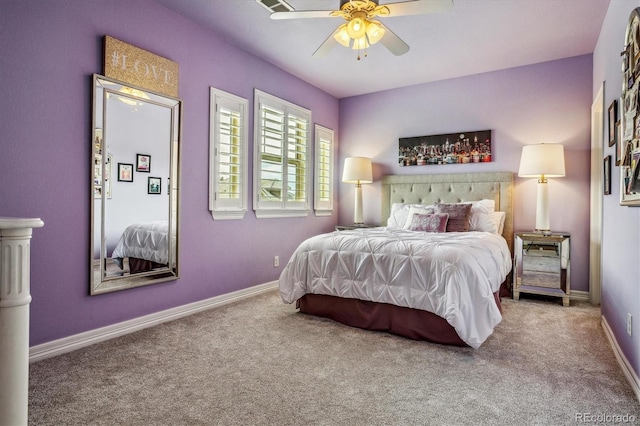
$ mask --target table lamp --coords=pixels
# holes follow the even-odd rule
[[[346,183],[356,183],[354,215],[354,224],[359,225],[364,223],[363,218],[362,190],[361,183],[372,183],[372,166],[370,158],[362,157],[350,157],[345,159],[343,173],[342,181]]]
[[[518,176],[523,177],[538,177],[537,196],[537,201],[535,231],[546,235],[551,233],[549,222],[548,187],[547,177],[565,177],[565,169],[563,145],[557,144],[535,144],[523,146]]]

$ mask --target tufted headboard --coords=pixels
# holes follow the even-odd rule
[[[495,199],[496,211],[502,211],[506,213],[503,235],[512,253],[514,232],[513,227],[513,201],[512,196],[514,177],[512,172],[481,172],[479,173],[444,174],[420,175],[388,175],[383,177],[382,184],[382,200],[381,222],[384,227],[387,223],[393,203],[422,204],[433,204],[438,202],[451,203],[474,201],[485,199]]]

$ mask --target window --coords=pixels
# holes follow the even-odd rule
[[[235,219],[242,219],[246,211],[248,185],[247,172],[247,122],[246,117],[248,105],[247,100],[210,87],[210,164],[209,205],[214,220]]]
[[[310,179],[310,134],[311,111],[308,110],[255,89],[255,110],[254,125],[255,131],[254,144],[254,209],[258,218],[269,217],[282,217],[307,216],[309,209]]]
[[[334,131],[319,125],[315,125],[315,177],[314,200],[314,207],[316,216],[326,216],[331,215],[333,208],[333,192],[334,148]]]

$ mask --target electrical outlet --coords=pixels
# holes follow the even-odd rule
[[[630,336],[632,336],[632,316],[629,312],[627,315],[627,334]]]
[[[278,267],[280,262],[279,261],[279,256],[274,256],[274,267]]]

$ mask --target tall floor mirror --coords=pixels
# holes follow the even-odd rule
[[[93,110],[91,210],[91,277],[90,294],[95,295],[177,279],[179,275],[179,196],[181,117],[182,104],[179,99],[165,96],[96,74],[93,77]]]

